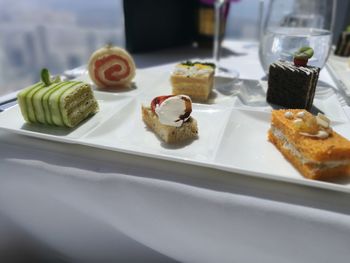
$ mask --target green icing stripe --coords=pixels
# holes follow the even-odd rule
[[[26,102],[26,108],[28,113],[28,117],[29,121],[33,123],[37,122],[37,121],[34,108],[32,101],[32,98],[33,96],[36,92],[44,87],[44,84],[40,83],[42,84],[32,89],[27,93],[25,98]]]
[[[47,124],[53,125],[54,123],[52,119],[52,114],[51,112],[49,100],[52,93],[56,92],[55,91],[68,84],[75,83],[73,82],[61,82],[57,85],[53,86],[49,91],[45,93],[41,100],[42,102],[43,107],[45,116],[45,120]]]
[[[25,121],[29,122],[30,120],[29,121],[27,106],[26,97],[29,92],[41,85],[42,85],[42,82],[39,82],[35,84],[24,89],[17,94],[17,97],[21,112]]]
[[[49,106],[48,99],[51,93],[63,86],[66,85],[67,82],[61,83],[63,82],[61,82],[53,85],[51,86],[49,91],[48,91],[42,96],[41,100],[41,104],[43,108],[45,120],[46,123],[52,125],[53,123]]]
[[[62,95],[67,90],[76,86],[77,85],[81,84],[83,82],[76,82],[71,85],[66,85],[57,90],[50,95],[49,101],[50,111],[51,109],[52,120],[54,124],[60,126],[64,126],[64,124],[61,111],[60,112],[59,102]]]
[[[41,123],[45,124],[49,122],[46,122],[45,112],[43,104],[43,100],[42,100],[44,95],[56,87],[60,83],[56,83],[49,86],[47,86],[41,89],[36,91],[32,98],[32,101],[34,108],[35,115],[38,122]]]
[[[36,122],[43,123],[45,123],[45,118],[41,103],[41,95],[44,91],[44,94],[50,87],[51,86],[47,86],[43,85],[43,86],[39,88],[32,91],[33,92],[31,95],[31,104],[33,108],[33,112],[35,117]]]

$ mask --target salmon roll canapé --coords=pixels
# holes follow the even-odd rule
[[[119,47],[109,45],[100,49],[99,49],[92,54],[90,58],[88,67],[89,75],[91,79],[96,85],[98,87],[102,89],[116,89],[128,87],[131,83],[135,75],[135,64],[130,54],[125,50]]]

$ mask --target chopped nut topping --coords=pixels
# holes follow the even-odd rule
[[[300,111],[295,114],[290,111],[286,111],[284,114],[285,117],[293,122],[293,125],[299,134],[310,137],[316,137],[314,138],[324,139],[328,137],[331,133],[332,129],[330,127],[330,120],[324,115],[319,113],[315,116],[305,111]]]
[[[303,120],[299,118],[297,118],[292,122],[297,126],[302,125],[303,124]]]
[[[299,112],[297,114],[298,119],[299,118],[304,118],[305,116],[305,112],[303,111]]]
[[[324,128],[329,128],[330,124],[330,120],[324,115],[320,113],[318,113],[317,117],[316,115],[317,124]]]
[[[311,134],[315,134],[318,132],[319,128],[315,118],[311,115],[305,115],[304,118],[305,119],[297,118],[294,120],[294,124],[296,128],[299,132],[302,132]]]
[[[288,119],[293,119],[293,117],[294,117],[292,112],[288,111],[286,112],[285,112],[284,116]]]

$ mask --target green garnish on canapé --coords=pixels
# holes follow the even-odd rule
[[[206,62],[192,61],[194,62],[190,61],[184,61],[186,62],[182,62],[181,65],[190,66],[194,66],[195,64],[199,64],[209,66],[213,68],[214,70],[216,67],[217,66],[213,63]]]
[[[306,46],[302,47],[297,51],[294,54],[294,64],[297,66],[306,66],[309,58],[310,59],[314,54],[314,50],[311,47]]]
[[[44,84],[47,87],[54,83],[57,83],[61,81],[60,77],[58,76],[56,76],[53,80],[50,76],[50,73],[48,69],[47,68],[43,68],[41,71],[40,77],[41,75],[41,80]]]

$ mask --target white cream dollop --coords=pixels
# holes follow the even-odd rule
[[[162,124],[170,126],[179,127],[189,118],[189,116],[185,119],[181,119],[180,116],[183,116],[186,112],[186,100],[190,102],[191,104],[191,98],[185,95],[179,95],[177,96],[169,97],[168,99],[164,100],[161,104],[157,104],[155,108],[155,112],[158,116],[159,120]]]

